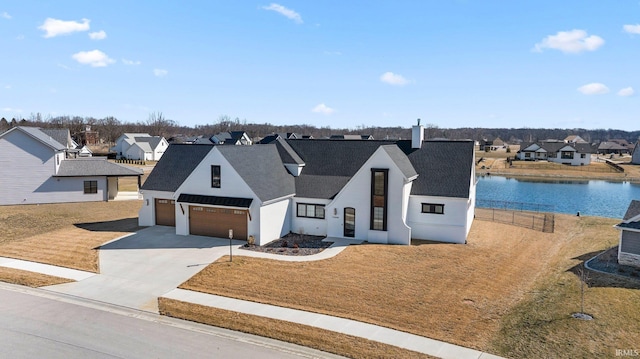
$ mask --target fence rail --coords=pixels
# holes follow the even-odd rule
[[[545,204],[518,202],[505,201],[484,199],[476,199],[476,207],[484,208],[497,209],[519,211],[546,212],[554,212],[554,205]]]
[[[476,208],[475,214],[475,218],[481,220],[490,221],[513,225],[527,228],[546,233],[553,233],[555,226],[555,217],[553,213],[518,212],[518,211],[489,208]]]
[[[115,162],[118,163],[132,164],[141,165],[145,165],[145,161],[141,160],[123,159],[116,159]]]

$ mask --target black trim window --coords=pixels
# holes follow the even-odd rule
[[[564,159],[573,159],[574,157],[574,152],[572,151],[562,151],[561,154],[561,158]]]
[[[219,165],[212,165],[211,168],[211,187],[214,188],[221,188],[221,169]]]
[[[371,210],[370,217],[371,215],[370,228],[373,230],[378,230],[387,231],[387,219],[388,185],[388,169],[371,169]]]
[[[84,194],[96,194],[97,192],[97,181],[95,180],[90,180],[88,181],[84,181]]]
[[[297,203],[297,217],[313,218],[324,219],[325,217],[325,206],[317,204],[311,204]]]
[[[443,204],[422,203],[422,213],[443,214],[444,214],[444,204]]]

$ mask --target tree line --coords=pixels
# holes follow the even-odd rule
[[[162,112],[151,112],[145,121],[133,122],[123,122],[112,116],[101,118],[74,116],[43,116],[39,113],[33,114],[26,118],[8,120],[4,118],[0,119],[0,133],[14,126],[35,126],[43,128],[68,128],[73,136],[85,130],[88,125],[99,134],[101,141],[111,144],[123,133],[128,132],[162,136],[168,139],[177,136],[208,136],[227,131],[245,131],[256,140],[275,133],[292,133],[326,139],[332,135],[347,134],[372,135],[376,140],[411,139],[411,129],[407,127],[386,127],[358,125],[353,128],[344,128],[318,127],[310,124],[288,125],[276,125],[268,123],[253,123],[226,115],[219,116],[216,120],[202,125],[188,126],[179,125],[176,121],[166,118]],[[634,144],[640,137],[640,131],[628,131],[612,129],[587,129],[575,128],[571,129],[523,128],[441,128],[433,124],[425,124],[425,139],[443,138],[448,139],[494,140],[499,138],[508,143],[531,142],[548,139],[563,139],[571,135],[577,135],[591,143],[597,143],[614,139],[624,139]]]

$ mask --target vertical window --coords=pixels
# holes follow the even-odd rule
[[[97,192],[97,181],[93,180],[89,180],[91,181],[84,181],[84,194],[96,194]]]
[[[373,230],[380,230],[387,231],[387,208],[388,186],[388,169],[372,169],[371,184],[371,219],[370,228]]]
[[[212,165],[211,168],[211,184],[212,188],[220,188],[221,186],[221,169],[219,165]]]

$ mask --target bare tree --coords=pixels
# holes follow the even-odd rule
[[[148,128],[149,133],[153,136],[160,136],[169,137],[170,132],[178,125],[173,121],[165,118],[162,112],[153,112],[149,114],[149,116],[146,125]]]

